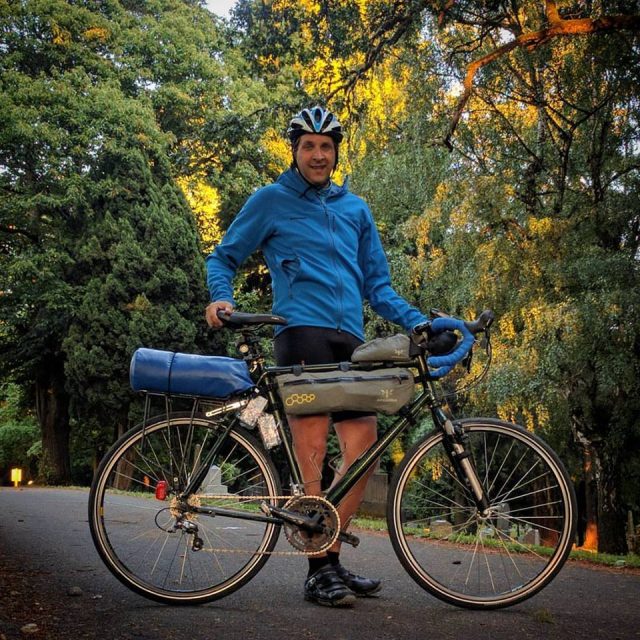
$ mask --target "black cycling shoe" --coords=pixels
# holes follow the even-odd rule
[[[356,596],[362,597],[371,596],[379,592],[382,588],[381,581],[373,579],[362,577],[354,574],[345,568],[340,564],[334,566],[337,574],[345,584]]]
[[[342,607],[351,606],[355,600],[355,594],[349,589],[338,575],[335,567],[331,565],[326,565],[307,578],[304,585],[304,596],[306,600],[325,606]]]

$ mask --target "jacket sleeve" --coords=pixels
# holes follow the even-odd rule
[[[256,249],[260,247],[271,231],[267,213],[266,199],[259,191],[249,198],[228,229],[222,240],[206,259],[207,275],[207,283],[212,301],[223,300],[236,304],[233,297],[233,279],[238,268]]]
[[[401,297],[392,287],[387,259],[371,214],[367,207],[363,218],[363,222],[358,253],[358,259],[364,278],[364,296],[369,302],[372,308],[382,317],[401,326],[408,331],[418,325],[427,321],[427,317]]]

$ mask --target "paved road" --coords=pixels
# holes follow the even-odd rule
[[[164,640],[333,639],[337,640],[382,639],[441,640],[562,638],[640,640],[640,574],[568,564],[552,584],[529,601],[505,610],[486,612],[468,611],[449,606],[424,593],[402,570],[386,535],[362,534],[360,548],[345,550],[348,565],[356,571],[384,576],[384,589],[378,598],[359,600],[352,610],[331,610],[304,602],[301,596],[301,580],[307,563],[303,557],[273,557],[255,579],[238,592],[222,600],[199,607],[169,607],[148,601],[124,588],[102,565],[89,537],[86,512],[87,492],[70,490],[0,488],[0,640],[11,640],[28,637],[19,629],[32,621],[39,627],[33,638],[65,639]],[[79,587],[81,595],[68,595],[71,587]]]

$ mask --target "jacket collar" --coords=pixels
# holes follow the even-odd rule
[[[296,192],[300,198],[312,196],[325,189],[319,189],[309,184],[300,174],[296,169],[290,168],[278,177],[277,182],[283,186]],[[328,189],[327,198],[336,198],[348,193],[348,178],[343,185],[337,185],[332,180]]]

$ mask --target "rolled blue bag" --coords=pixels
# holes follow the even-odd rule
[[[246,363],[242,360],[225,357],[178,353],[139,347],[134,353],[130,365],[130,383],[133,391],[141,391],[223,398],[249,390],[254,386]]]

